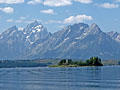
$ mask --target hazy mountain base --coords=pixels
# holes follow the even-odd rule
[[[46,67],[55,63],[57,62],[54,60],[0,60],[0,68],[10,68],[23,67]]]
[[[52,67],[50,66],[54,67],[58,67],[57,63],[58,64],[60,61],[61,60],[48,60],[44,59],[46,60],[3,60],[5,61],[1,60],[0,61],[0,68],[9,68],[24,67],[49,67],[47,66]],[[105,60],[107,61],[102,61],[102,62],[104,66],[113,65],[120,65],[120,61],[114,60]],[[60,66],[59,67],[79,67],[75,65],[71,65],[67,66],[63,65],[63,66],[62,65]],[[75,61],[80,61],[78,60],[72,60]]]

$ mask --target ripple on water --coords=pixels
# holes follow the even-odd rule
[[[119,66],[115,66],[113,67],[89,67],[71,68],[50,68],[46,67],[34,68],[22,68],[0,69],[0,90],[119,90],[120,88],[120,68]]]

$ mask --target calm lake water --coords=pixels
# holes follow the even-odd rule
[[[89,67],[71,68],[50,68],[46,67],[32,68],[20,68],[0,69],[0,90],[120,90],[120,66],[105,66],[103,67]]]

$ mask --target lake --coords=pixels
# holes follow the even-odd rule
[[[28,68],[1,68],[0,71],[0,90],[120,90],[120,66],[104,66],[102,67],[90,67],[64,68],[50,68],[46,67]]]

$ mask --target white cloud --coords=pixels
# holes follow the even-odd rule
[[[20,19],[17,20],[9,19],[7,20],[6,21],[6,22],[11,23],[12,22],[17,23],[21,23],[25,21]]]
[[[20,17],[21,20],[25,20],[27,18],[23,16]]]
[[[57,23],[60,24],[63,22],[59,20],[47,20],[49,21],[45,22],[45,24]]]
[[[44,5],[51,6],[53,6],[57,7],[62,6],[71,5],[72,3],[72,1],[70,0],[45,0],[44,3]]]
[[[27,24],[35,21],[36,20],[39,22],[43,22],[39,19],[34,19],[28,20],[27,17],[22,17],[24,16],[20,17],[19,18],[15,20],[16,19],[7,19],[6,22],[9,23],[27,23]]]
[[[43,3],[43,0],[32,0],[27,3],[28,4],[36,4]]]
[[[70,23],[77,23],[82,22],[86,20],[93,20],[93,17],[92,16],[82,15],[78,15],[76,16],[71,16],[65,19],[64,22],[65,24]]]
[[[13,22],[13,19],[9,19],[5,21],[8,22],[10,23]]]
[[[23,20],[19,19],[15,21],[17,23],[21,23],[25,21]]]
[[[81,3],[88,4],[94,2],[91,0],[74,0]]]
[[[97,5],[104,8],[119,8],[119,5],[118,4],[108,3],[104,3],[100,5]]]
[[[2,11],[6,13],[13,13],[14,11],[15,10],[11,7],[6,7],[4,8],[0,8],[0,11]]]
[[[4,3],[7,4],[15,4],[20,3],[24,3],[24,0],[0,0],[0,4]]]
[[[32,0],[27,3],[29,4],[40,4],[40,3],[47,6],[53,6],[57,7],[62,6],[71,5],[72,4],[72,0],[43,0],[45,1],[41,0]]]
[[[93,2],[93,0],[31,0],[26,4],[40,4],[40,3],[47,6],[58,7],[63,6],[72,5],[73,1],[78,2],[85,4],[88,4]]]
[[[42,13],[49,14],[54,14],[54,10],[52,9],[46,9],[48,10],[43,10],[39,11]]]

